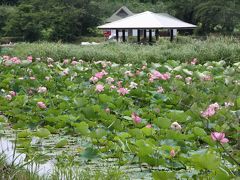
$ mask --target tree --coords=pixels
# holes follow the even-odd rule
[[[11,6],[0,6],[0,13],[1,11],[0,16],[0,36],[5,34],[5,32],[3,28],[4,28],[9,18],[10,14],[13,14],[16,10],[16,8]]]
[[[17,5],[19,2],[19,0],[0,0],[0,5]]]
[[[202,31],[206,33],[213,32],[217,32],[215,31],[226,33],[232,33],[234,29],[235,25],[236,26],[240,19],[240,14],[239,10],[240,8],[239,1],[231,0],[226,0],[228,1],[222,0],[211,0],[204,2],[195,7],[195,19],[202,24]]]
[[[20,5],[17,6],[17,12],[10,15],[10,19],[7,23],[4,29],[5,29],[6,34],[14,36],[23,36],[25,40],[31,41],[35,41],[41,39],[51,40],[56,41],[60,40],[65,41],[70,41],[74,40],[78,36],[88,33],[88,28],[95,26],[97,26],[100,20],[97,13],[89,13],[97,11],[97,6],[90,2],[85,0],[70,0],[66,1],[60,0],[23,0]]]

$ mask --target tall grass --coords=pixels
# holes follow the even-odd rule
[[[52,174],[50,174],[42,176],[38,175],[36,171],[32,170],[30,171],[26,169],[22,165],[18,165],[6,164],[6,157],[2,154],[0,154],[0,179],[9,180],[60,180],[64,179],[69,180],[87,180],[91,179],[100,180],[125,180],[130,179],[126,174],[118,169],[112,168],[107,169],[107,167],[105,172],[100,171],[92,170],[89,168],[82,169],[81,167],[75,167],[71,166],[67,167],[60,167],[62,168],[55,167],[55,168]]]
[[[236,62],[240,62],[240,42],[238,39],[226,37],[210,37],[203,41],[190,38],[179,38],[177,42],[172,43],[165,39],[162,39],[158,42],[152,46],[148,45],[144,45],[116,43],[109,43],[92,46],[83,46],[70,44],[52,43],[47,42],[29,43],[18,43],[15,47],[3,53],[13,56],[18,56],[24,58],[29,55],[32,55],[34,57],[39,57],[43,58],[50,57],[56,60],[62,60],[66,58],[70,58],[75,57],[86,61],[107,60],[114,62],[121,63],[135,63],[143,61],[152,62],[163,62],[171,59],[178,60],[184,62],[189,60],[193,58],[198,58],[200,62],[211,61],[225,60],[230,63]]]

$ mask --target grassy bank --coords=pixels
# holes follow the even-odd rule
[[[87,169],[82,169],[71,166],[58,168],[58,167],[55,168],[52,174],[49,174],[44,176],[40,176],[35,172],[29,172],[31,171],[25,169],[24,166],[20,165],[12,165],[6,164],[6,157],[1,154],[0,155],[0,179],[11,180],[55,180],[66,179],[73,180],[71,179],[80,180],[87,180],[91,179],[104,180],[112,180],[129,179],[129,177],[125,174],[119,170],[114,168],[110,169],[106,169],[106,172],[96,171],[92,171],[91,169],[85,168]]]
[[[14,48],[6,50],[2,53],[23,58],[31,54],[34,57],[39,57],[43,58],[50,57],[56,60],[60,60],[66,58],[70,58],[75,57],[86,61],[103,60],[107,60],[119,63],[134,63],[142,61],[153,62],[163,62],[170,59],[178,60],[182,61],[186,61],[196,57],[200,62],[224,60],[230,63],[240,61],[240,51],[239,40],[233,38],[217,37],[210,37],[204,41],[187,38],[181,38],[176,42],[171,43],[166,39],[162,39],[156,44],[151,46],[147,45],[125,44],[114,44],[112,43],[108,44],[104,44],[93,46],[83,46],[70,44],[52,43],[47,42],[31,43],[21,43],[17,44]]]

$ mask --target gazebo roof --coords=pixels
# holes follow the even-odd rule
[[[196,28],[196,25],[191,24],[187,23],[167,14],[162,13],[160,14],[155,13],[148,11],[141,13],[130,16],[113,22],[98,26],[99,29],[162,29],[186,29],[190,28],[191,29]]]
[[[113,22],[133,15],[135,14],[129,10],[126,6],[123,6],[117,10],[112,16],[107,19],[106,20],[107,23]]]

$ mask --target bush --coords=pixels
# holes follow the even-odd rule
[[[135,63],[143,61],[152,62],[164,62],[171,59],[178,60],[183,62],[191,60],[193,58],[197,58],[200,62],[224,60],[229,63],[238,62],[240,61],[240,51],[239,40],[233,38],[219,37],[209,37],[207,40],[203,41],[190,38],[189,39],[171,43],[166,39],[162,39],[156,44],[152,46],[148,45],[124,44],[119,43],[103,44],[98,45],[94,46],[83,46],[70,44],[54,43],[43,42],[35,43],[19,43],[13,48],[8,50],[7,54],[13,56],[24,57],[31,55],[34,57],[39,57],[44,58],[51,57],[56,60],[61,60],[65,58],[70,58],[75,57],[86,61],[101,60],[106,60],[119,63]]]
[[[23,41],[23,37],[4,37],[0,38],[0,44],[7,44],[11,42],[14,42]]]

